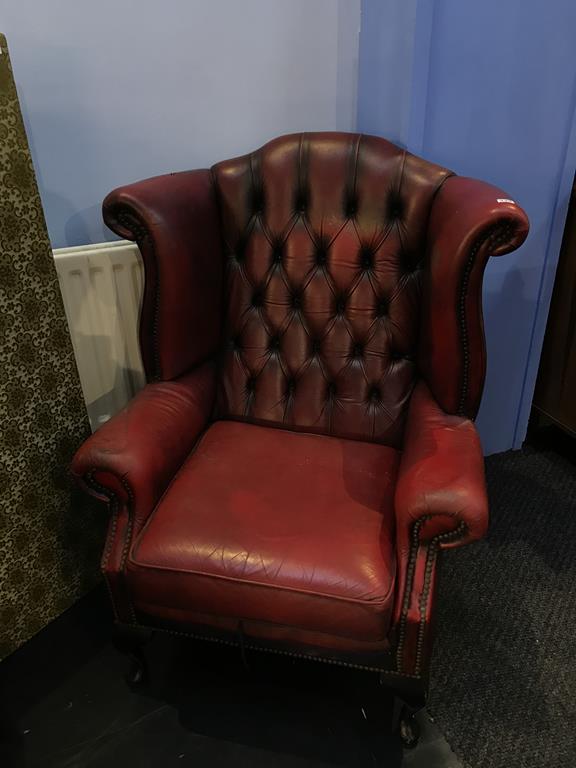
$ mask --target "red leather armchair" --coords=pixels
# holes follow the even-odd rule
[[[73,473],[89,492],[110,504],[111,520],[102,563],[119,627],[162,629],[377,671],[414,706],[422,704],[430,654],[437,562],[440,550],[476,540],[486,532],[488,516],[481,446],[473,423],[482,393],[486,361],[481,306],[482,275],[488,256],[510,252],[523,242],[529,229],[525,213],[499,188],[461,177],[414,156],[380,138],[338,132],[282,136],[253,153],[203,170],[166,175],[117,189],[104,200],[104,220],[120,236],[138,241],[147,276],[139,334],[148,384],[129,405],[88,440],[74,458]]]

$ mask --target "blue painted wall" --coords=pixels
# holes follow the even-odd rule
[[[576,4],[571,0],[485,0],[480,4],[458,0],[415,0],[415,19],[409,19],[398,35],[405,43],[404,57],[411,61],[405,71],[384,67],[381,55],[364,49],[377,43],[375,30],[362,26],[359,82],[359,129],[385,134],[395,131],[396,119],[386,115],[380,98],[401,80],[406,95],[394,101],[403,109],[399,140],[411,149],[462,174],[479,177],[502,187],[525,208],[533,225],[528,241],[517,253],[491,261],[486,272],[484,302],[488,349],[487,385],[478,422],[486,453],[520,447],[525,434],[545,324],[576,159],[576,136],[573,128],[576,91]],[[379,13],[385,23],[384,4],[398,10],[403,0],[363,0],[362,12],[364,21]]]
[[[104,241],[113,237],[101,222],[100,203],[107,192],[122,183],[169,171],[203,166],[252,149],[277,134],[305,129],[353,129],[356,122],[356,93],[360,0],[169,0],[99,0],[91,3],[68,0],[8,0],[1,5],[0,24],[7,37],[53,247]]]

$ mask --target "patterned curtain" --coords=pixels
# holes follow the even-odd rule
[[[90,432],[40,200],[4,35],[0,35],[0,516],[0,658],[6,656],[74,602],[97,581],[98,552],[102,545],[103,529],[100,514],[73,490],[66,471],[75,449]]]

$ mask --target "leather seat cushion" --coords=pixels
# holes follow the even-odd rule
[[[203,622],[221,626],[222,618],[269,623],[273,637],[277,625],[371,643],[386,640],[394,601],[395,561],[393,500],[399,453],[386,446],[222,420],[211,425],[172,482],[132,548],[128,564],[129,587],[136,610],[153,617],[195,623],[195,617],[203,615]]]

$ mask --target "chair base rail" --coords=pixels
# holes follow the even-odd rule
[[[377,674],[380,685],[399,698],[405,707],[416,713],[425,706],[428,692],[428,677],[427,672],[417,676],[395,670],[395,647],[375,658],[367,659],[362,656],[355,657],[351,654],[344,656],[339,652],[337,656],[323,655],[317,652],[285,647],[278,641],[261,641],[228,632],[191,631],[165,626],[138,624],[127,624],[116,622],[113,642],[118,650],[131,658],[135,672],[141,667],[143,675],[147,675],[147,666],[142,650],[154,633],[158,632],[201,642],[216,643],[237,647],[244,651],[254,651],[286,656],[303,660],[339,666]]]
[[[224,637],[183,631],[162,627],[150,627],[137,624],[128,624],[116,623],[113,638],[115,648],[130,659],[130,666],[125,678],[130,687],[138,687],[146,684],[150,679],[148,665],[144,651],[145,646],[156,632],[203,642],[216,642],[238,647],[244,655],[246,650],[292,656],[304,660],[333,664],[378,674],[379,687],[385,690],[387,695],[394,698],[393,715],[391,725],[391,733],[398,737],[404,748],[411,749],[417,745],[420,734],[420,729],[416,715],[426,704],[428,685],[427,677],[404,676],[392,670],[334,659],[283,648],[247,643],[239,636]]]

